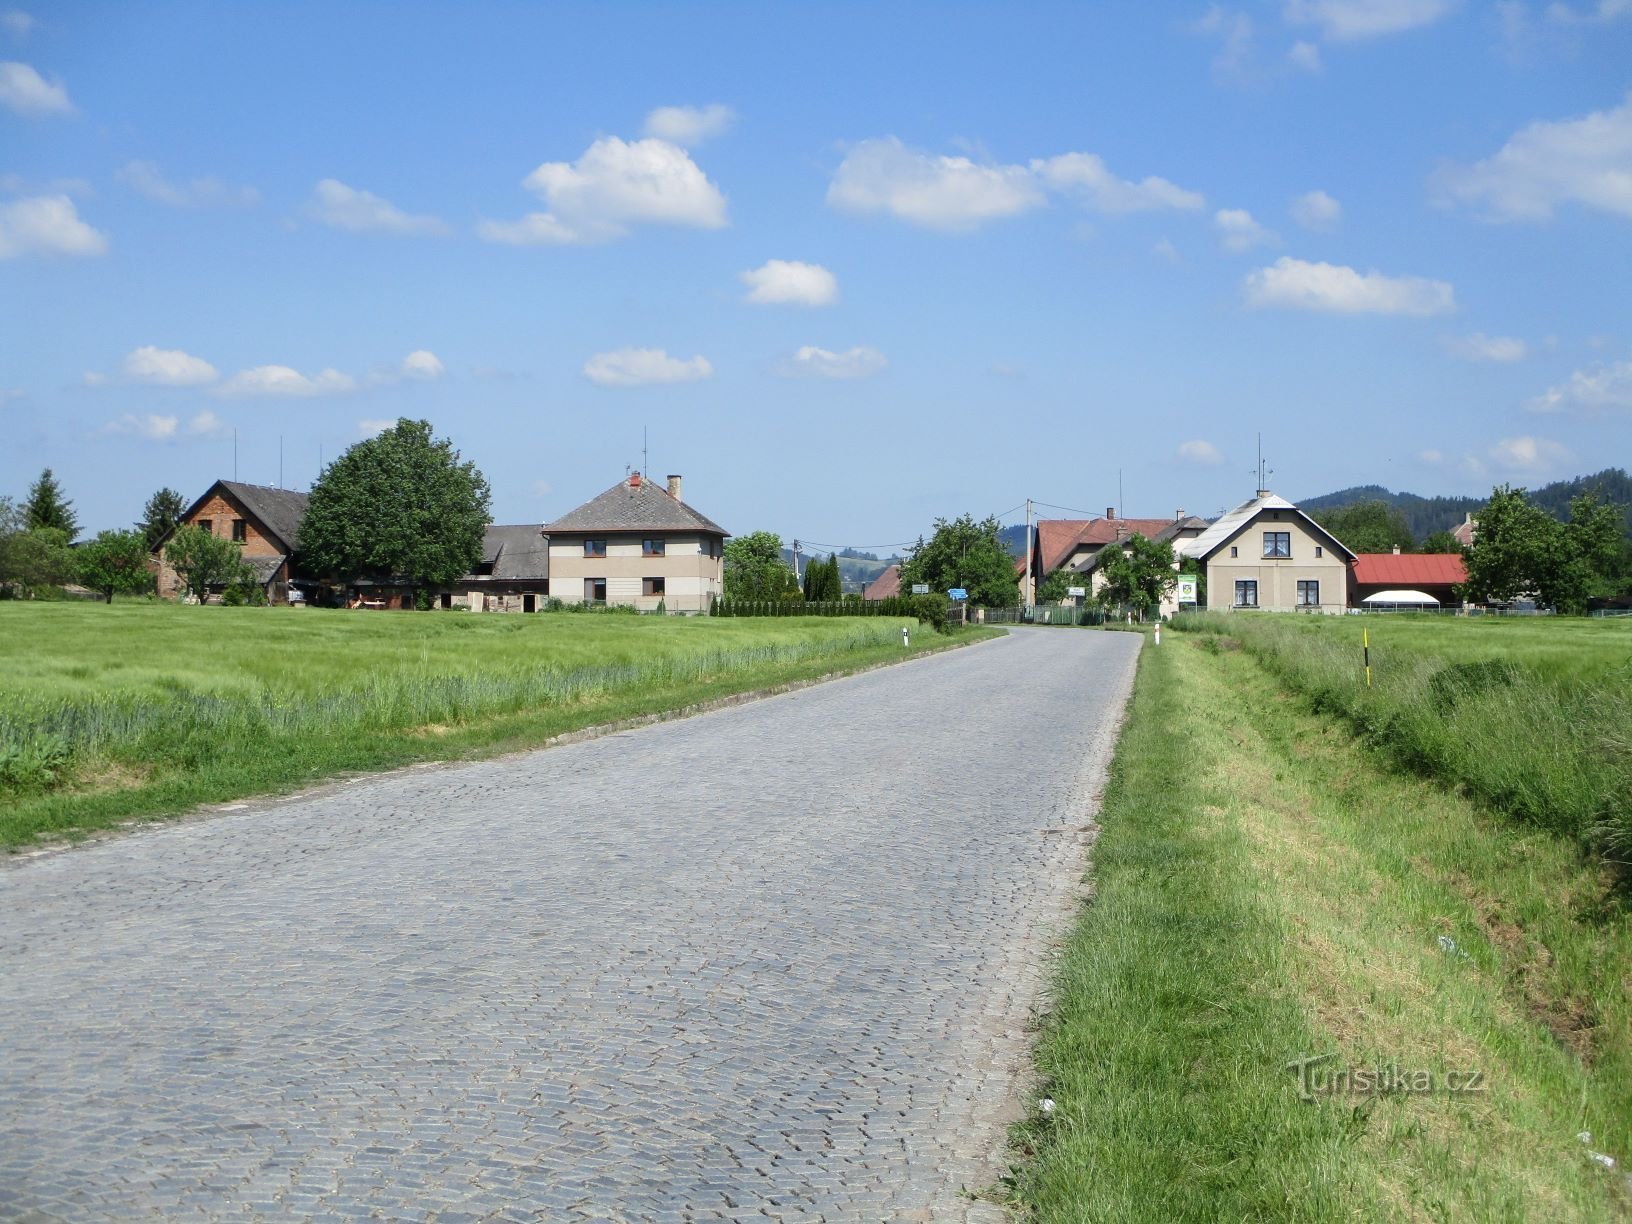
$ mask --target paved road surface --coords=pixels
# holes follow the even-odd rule
[[[238,812],[152,830],[0,870],[0,1218],[667,1220],[925,1220],[1002,1218],[958,1193],[993,1180],[1049,940],[1077,889],[1083,837],[1137,649],[1132,634],[1038,630],[712,714],[494,762],[404,771]]]

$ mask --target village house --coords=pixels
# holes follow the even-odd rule
[[[1152,539],[1175,521],[1165,518],[1118,518],[1115,507],[1107,507],[1105,517],[1086,520],[1038,520],[1033,531],[1031,556],[1032,566],[1029,586],[1024,555],[1017,559],[1016,571],[1020,581],[1022,602],[1035,602],[1035,592],[1050,575],[1061,568],[1085,574],[1091,572],[1091,563],[1108,544],[1124,541],[1136,533]]]
[[[1253,498],[1228,512],[1195,537],[1181,541],[1176,551],[1203,564],[1207,581],[1207,606],[1214,610],[1267,610],[1315,612],[1333,614],[1347,611],[1349,566],[1355,555],[1325,529],[1289,501],[1261,488]]]
[[[243,556],[270,603],[288,603],[299,526],[307,509],[308,495],[296,491],[218,479],[178,520],[178,526],[191,525],[217,537],[230,539],[242,545]],[[164,598],[180,598],[186,586],[164,557],[164,548],[175,530],[159,539],[154,550],[157,568],[157,593]],[[210,594],[220,594],[219,587]]]
[[[1174,547],[1174,570],[1178,571],[1181,563],[1180,546],[1186,541],[1197,537],[1209,527],[1208,521],[1197,516],[1189,515],[1181,507],[1171,520],[1165,521],[1158,530],[1146,535],[1147,539],[1157,543],[1168,542]],[[1105,586],[1104,562],[1112,555],[1110,547],[1101,547],[1075,571],[1083,577],[1076,585],[1082,585],[1088,595],[1097,595]],[[1156,615],[1168,619],[1181,609],[1180,592],[1176,583],[1163,595],[1156,609]],[[1130,530],[1120,536],[1118,544],[1126,554],[1126,542],[1136,533]]]
[[[440,593],[440,603],[443,608],[465,608],[473,611],[534,613],[550,595],[548,542],[539,525],[490,525],[484,530],[483,557],[474,570],[457,581],[450,590]]]
[[[682,476],[669,475],[666,490],[636,473],[546,526],[550,588],[554,596],[565,601],[632,606],[647,612],[661,607],[670,612],[706,613],[723,591],[723,546],[729,532],[682,502]]]
[[[863,599],[869,601],[880,600],[897,596],[901,593],[900,568],[899,564],[892,564],[885,569],[866,586],[863,592]]]

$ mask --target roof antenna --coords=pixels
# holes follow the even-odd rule
[[[238,479],[237,448],[237,431],[234,427],[233,434],[233,479],[235,483]]]
[[[642,453],[643,475],[649,476],[650,472],[648,461],[647,440],[647,429],[643,424],[643,438]]]
[[[281,491],[283,487],[283,436],[279,435],[279,457],[278,480],[278,487]]]

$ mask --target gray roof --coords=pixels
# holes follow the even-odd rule
[[[308,505],[308,494],[296,491],[222,480],[217,483],[289,549],[296,548],[299,529]]]
[[[257,555],[245,556],[242,560],[254,571],[258,584],[264,585],[270,582],[287,559],[283,553],[274,555]]]
[[[485,528],[483,551],[484,562],[492,565],[491,575],[480,575],[482,579],[501,580],[548,579],[548,544],[537,524],[489,525]]]
[[[643,478],[635,485],[630,478],[620,482],[600,495],[544,527],[544,533],[664,531],[694,531],[722,536],[730,535],[722,527],[668,494],[665,488]]]
[[[1251,522],[1262,510],[1290,510],[1312,530],[1324,536],[1352,561],[1354,554],[1327,530],[1286,499],[1271,492],[1241,504],[1214,521],[1201,535],[1180,542],[1175,549],[1178,555],[1204,560]]]

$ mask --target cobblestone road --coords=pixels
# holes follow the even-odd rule
[[[958,1191],[992,1181],[1050,938],[1077,892],[1084,837],[1139,643],[1131,634],[1036,630],[732,709],[494,762],[406,771],[147,832],[0,869],[0,1219],[75,1219],[922,1220],[1003,1218]]]

